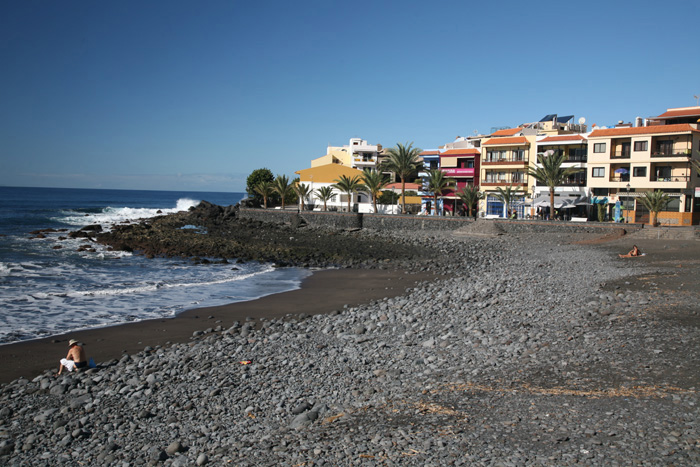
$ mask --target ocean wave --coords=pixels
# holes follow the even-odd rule
[[[36,299],[40,298],[45,299],[51,297],[67,297],[71,298],[90,297],[101,297],[125,295],[130,295],[153,292],[162,289],[196,287],[204,287],[242,281],[260,276],[275,270],[271,265],[266,265],[266,267],[258,271],[221,278],[194,282],[180,282],[168,283],[164,281],[153,282],[145,285],[141,285],[132,287],[128,286],[115,288],[108,288],[95,290],[60,292],[33,294],[32,297]]]
[[[52,220],[75,226],[81,226],[95,224],[105,225],[110,224],[126,222],[134,222],[142,219],[189,210],[190,208],[198,205],[201,201],[188,198],[181,198],[176,201],[176,206],[172,208],[144,208],[122,207],[114,207],[108,206],[97,212],[63,211],[60,217],[54,217]]]

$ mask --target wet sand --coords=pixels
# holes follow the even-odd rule
[[[147,347],[163,346],[173,343],[188,342],[194,333],[221,325],[224,329],[228,329],[235,321],[243,322],[248,318],[278,318],[290,314],[304,313],[310,315],[342,310],[344,305],[353,306],[388,297],[398,296],[418,281],[434,279],[433,274],[407,274],[402,271],[390,270],[371,270],[337,269],[318,271],[304,280],[300,289],[264,297],[256,300],[219,306],[195,309],[184,312],[173,318],[155,319],[102,328],[79,331],[47,338],[9,344],[0,346],[0,358],[3,362],[3,371],[0,375],[0,383],[7,383],[20,377],[33,378],[49,368],[58,369],[58,361],[67,354],[69,339],[77,339],[85,344],[86,354],[98,363],[120,358],[124,353],[133,354]]]

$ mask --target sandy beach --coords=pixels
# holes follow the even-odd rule
[[[303,282],[300,289],[264,297],[256,300],[206,308],[200,308],[186,311],[173,318],[141,321],[103,328],[91,329],[46,338],[9,344],[0,346],[0,358],[5,362],[4,370],[0,375],[0,383],[6,383],[21,377],[32,378],[49,368],[58,366],[59,359],[65,357],[68,340],[77,339],[84,343],[87,354],[98,363],[120,358],[125,353],[132,354],[145,348],[189,341],[194,332],[221,326],[228,329],[235,321],[244,322],[248,318],[277,318],[290,314],[304,313],[310,315],[341,310],[345,305],[352,306],[383,298],[400,295],[415,282],[435,277],[429,274],[406,274],[402,271],[373,269],[331,269],[316,271]]]

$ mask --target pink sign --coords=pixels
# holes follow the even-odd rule
[[[446,175],[451,176],[457,176],[474,177],[474,168],[441,168],[441,170],[445,172]]]

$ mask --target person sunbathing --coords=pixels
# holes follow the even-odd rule
[[[633,248],[626,254],[625,255],[621,254],[617,255],[621,258],[634,257],[638,256],[642,256],[642,254],[638,247],[635,245],[633,245]]]
[[[64,368],[71,372],[74,370],[78,370],[88,367],[88,362],[83,348],[76,339],[71,339],[69,342],[69,350],[66,358],[60,360],[59,370],[57,375],[61,374]]]

